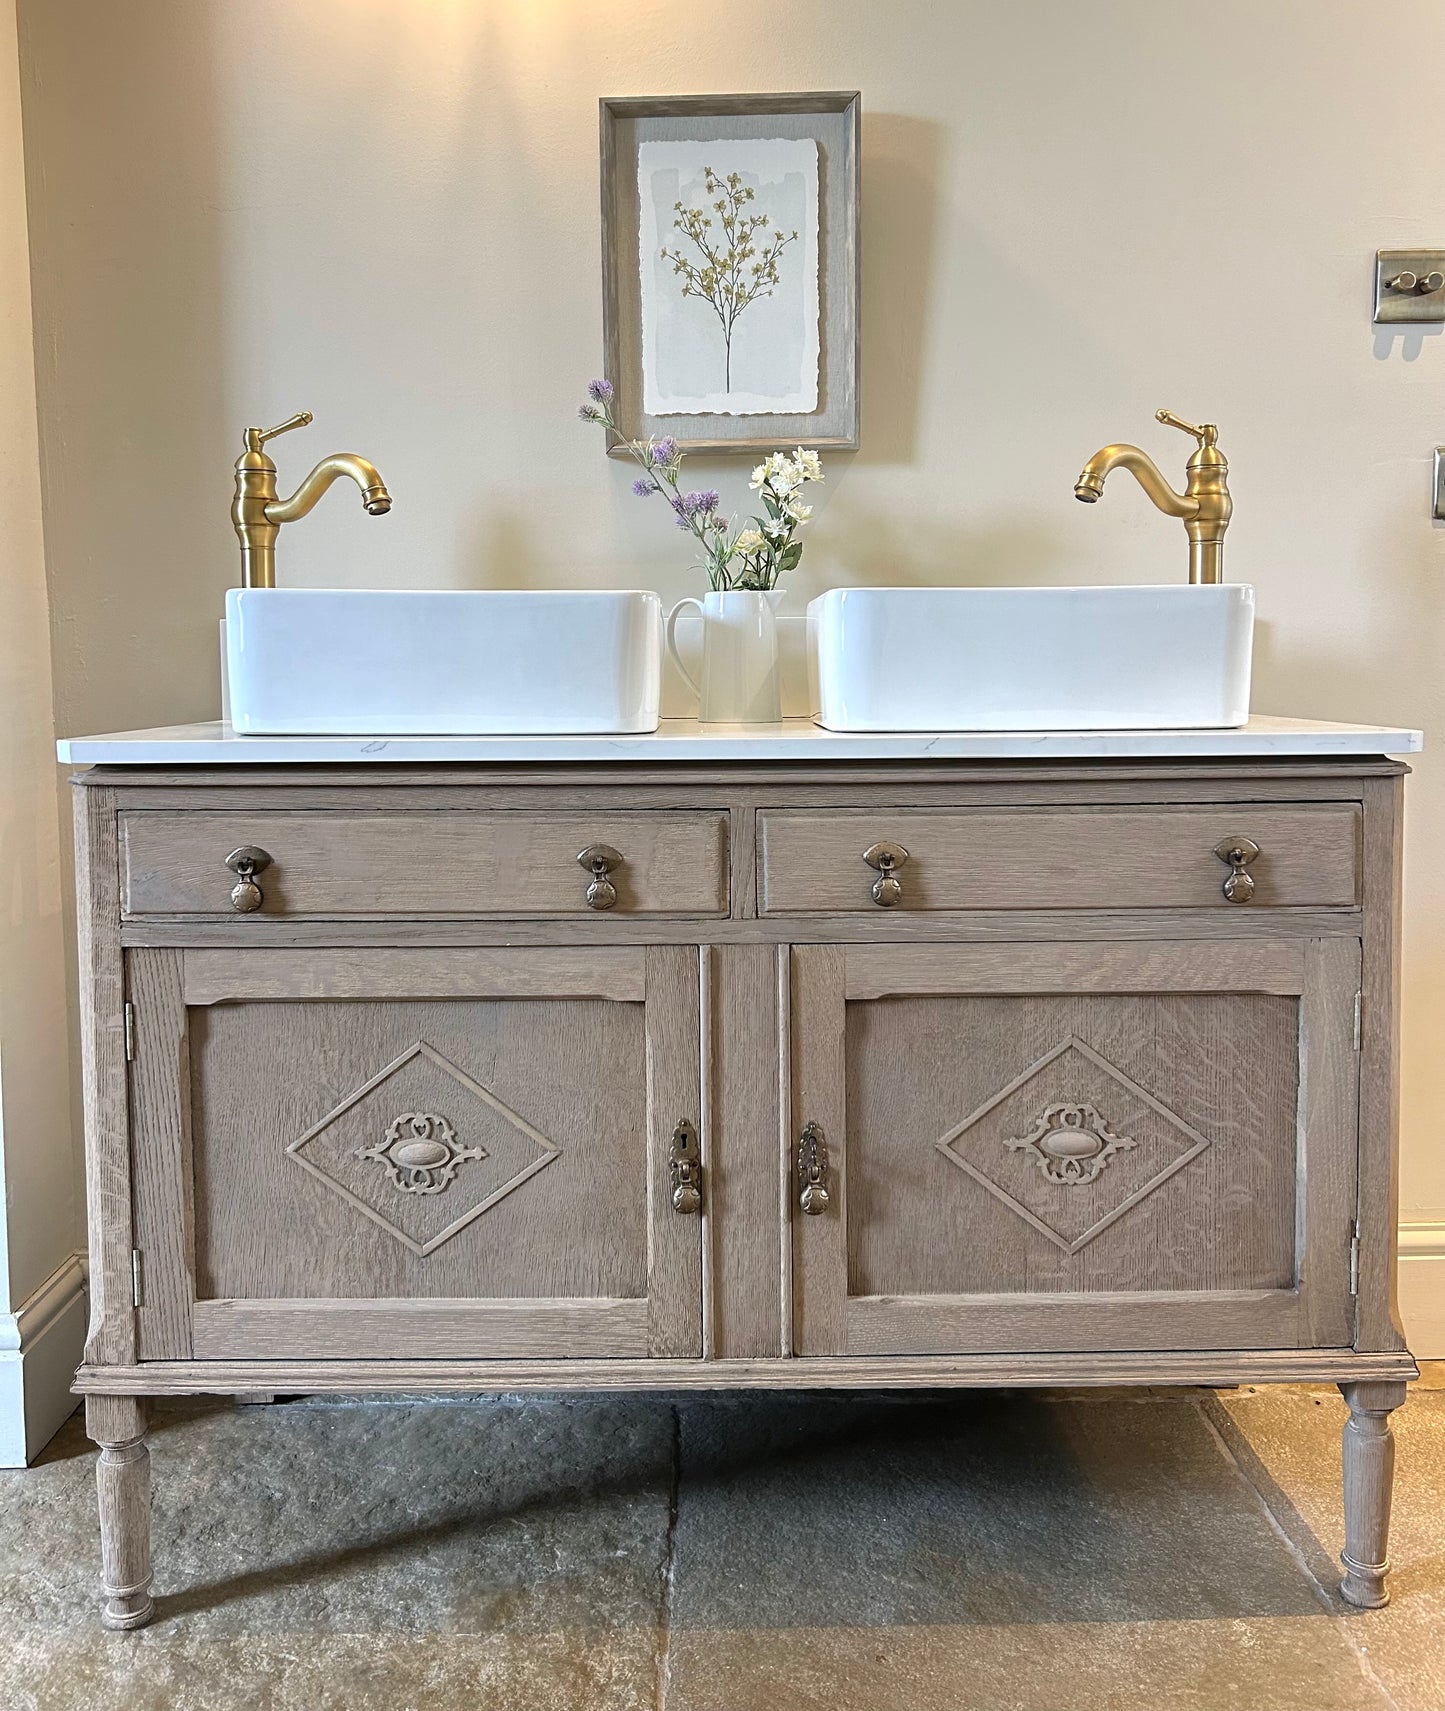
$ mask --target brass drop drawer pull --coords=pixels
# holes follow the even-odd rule
[[[1232,904],[1248,904],[1253,898],[1256,887],[1255,879],[1246,870],[1261,854],[1260,846],[1252,839],[1245,837],[1228,837],[1215,844],[1213,854],[1229,866],[1230,871],[1223,884],[1223,895]]]
[[[683,1215],[697,1214],[701,1206],[702,1170],[697,1136],[693,1125],[684,1118],[673,1131],[670,1160],[671,1200],[674,1211]]]
[[[593,875],[585,893],[585,902],[592,910],[605,911],[614,907],[618,897],[617,889],[609,877],[612,871],[624,861],[618,850],[604,844],[594,844],[581,851],[577,857],[578,863]]]
[[[224,864],[238,877],[230,892],[230,907],[237,912],[254,912],[260,908],[264,900],[264,895],[255,876],[271,865],[272,858],[267,851],[257,846],[244,846],[230,852]]]
[[[799,1202],[802,1213],[812,1216],[820,1215],[828,1209],[831,1197],[827,1185],[829,1164],[826,1140],[821,1126],[810,1121],[803,1129],[798,1145],[797,1169],[800,1188]]]
[[[907,849],[896,843],[885,840],[874,844],[865,851],[862,859],[880,875],[871,885],[871,893],[874,903],[881,907],[893,907],[902,900],[902,884],[895,871],[910,859]]]

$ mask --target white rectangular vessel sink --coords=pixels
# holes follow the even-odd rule
[[[227,660],[232,727],[244,735],[419,735],[640,733],[656,729],[659,709],[661,614],[660,597],[645,591],[408,591],[232,589],[227,594]]]
[[[884,588],[834,589],[808,605],[812,717],[825,728],[841,731],[1105,730],[1237,727],[1248,721],[1254,606],[1254,589],[1240,585],[1171,586]]]

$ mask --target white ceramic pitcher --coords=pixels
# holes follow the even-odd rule
[[[710,591],[701,600],[690,596],[676,603],[668,617],[666,631],[668,649],[681,674],[698,697],[700,721],[753,724],[778,723],[780,716],[778,645],[773,605],[776,596],[762,591]],[[676,620],[687,607],[696,607],[703,620],[702,682],[699,686],[679,654],[675,637]]]

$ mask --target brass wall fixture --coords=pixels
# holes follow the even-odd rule
[[[673,1209],[681,1215],[691,1215],[699,1212],[701,1205],[702,1171],[698,1138],[693,1124],[684,1118],[673,1131],[670,1161],[671,1197]]]
[[[230,892],[230,905],[236,912],[253,912],[261,907],[265,897],[255,876],[271,865],[272,859],[268,852],[257,846],[244,846],[231,852],[225,860],[225,865],[238,877]]]
[[[275,542],[282,524],[306,517],[334,480],[346,475],[360,487],[364,509],[371,515],[383,515],[391,509],[392,500],[376,468],[365,459],[350,453],[337,453],[319,462],[289,499],[281,500],[277,495],[275,462],[262,448],[269,439],[312,423],[312,413],[303,411],[271,429],[246,428],[243,453],[235,465],[236,487],[231,516],[241,547],[242,587],[267,588],[275,587]]]
[[[1105,446],[1086,463],[1073,492],[1079,501],[1092,504],[1102,497],[1105,480],[1114,467],[1123,467],[1133,474],[1149,498],[1164,514],[1183,519],[1189,539],[1189,583],[1210,584],[1223,582],[1223,538],[1232,513],[1227,461],[1217,448],[1218,428],[1211,423],[1196,427],[1163,408],[1156,413],[1156,420],[1195,436],[1199,446],[1188,462],[1184,493],[1175,493],[1149,455],[1131,443]]]
[[[1445,323],[1445,251],[1437,250],[1386,250],[1375,253],[1373,322],[1388,325],[1428,325]]]
[[[1223,885],[1223,894],[1230,903],[1247,904],[1252,901],[1256,888],[1255,879],[1246,870],[1261,854],[1261,847],[1249,837],[1238,836],[1225,838],[1215,845],[1213,852],[1217,858],[1228,865],[1230,871]]]
[[[906,848],[887,839],[871,845],[861,858],[880,875],[871,886],[871,898],[880,907],[895,907],[902,900],[902,884],[895,871],[908,862],[909,854]]]
[[[614,907],[618,899],[617,889],[609,877],[613,870],[623,863],[624,857],[614,848],[604,844],[595,844],[578,853],[577,862],[592,875],[585,893],[585,904],[593,910],[604,911]]]

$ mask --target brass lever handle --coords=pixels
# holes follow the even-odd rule
[[[885,840],[876,843],[864,852],[862,859],[880,875],[872,884],[871,893],[874,903],[881,907],[893,907],[902,900],[902,885],[895,871],[908,862],[909,853],[904,846]]]
[[[599,911],[608,910],[615,906],[618,896],[617,889],[609,877],[613,870],[622,864],[624,859],[617,850],[604,844],[595,844],[584,849],[577,857],[578,863],[593,875],[584,895],[588,908]]]
[[[1223,885],[1223,894],[1230,903],[1247,904],[1252,900],[1256,889],[1255,879],[1246,870],[1261,854],[1260,846],[1252,839],[1245,837],[1228,837],[1215,844],[1213,853],[1230,867],[1230,871]]]
[[[683,1215],[697,1214],[701,1205],[702,1171],[698,1141],[695,1129],[688,1120],[682,1119],[673,1131],[670,1161],[671,1198],[674,1211]]]
[[[1218,436],[1218,427],[1213,424],[1194,425],[1166,409],[1161,409],[1156,412],[1156,419],[1160,422],[1190,434],[1203,446],[1212,446],[1216,444]]]
[[[800,1186],[799,1204],[802,1213],[812,1216],[820,1215],[828,1209],[831,1198],[828,1186],[829,1162],[826,1141],[821,1125],[810,1121],[804,1128],[798,1142],[797,1169]]]
[[[268,429],[248,428],[245,432],[246,450],[251,451],[258,451],[265,442],[287,432],[309,425],[314,419],[311,412],[303,410],[274,427]]]
[[[273,859],[268,852],[257,846],[244,846],[231,852],[225,859],[225,865],[238,877],[230,892],[230,905],[236,912],[252,912],[260,908],[264,900],[264,895],[255,876],[271,865]]]

